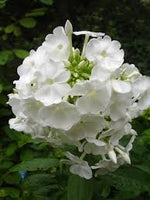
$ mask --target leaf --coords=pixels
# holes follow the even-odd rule
[[[5,6],[7,0],[0,0],[0,8],[6,7]]]
[[[42,196],[38,194],[31,194],[33,195],[33,199],[40,200],[50,200],[50,198],[45,196],[46,195]]]
[[[5,33],[7,34],[12,33],[14,29],[14,25],[12,24],[9,25],[4,28]]]
[[[19,20],[20,25],[21,25],[26,28],[34,28],[36,25],[36,20],[33,18],[21,18],[23,19]]]
[[[101,196],[105,198],[109,196],[107,195],[109,195],[111,190],[110,191],[110,186],[108,185],[102,185],[102,189]]]
[[[30,161],[24,161],[16,165],[10,169],[10,172],[13,172],[22,170],[33,171],[42,170],[46,170],[50,168],[58,166],[58,160],[53,158],[36,158]]]
[[[16,26],[15,25],[14,30],[13,32],[16,37],[20,36],[21,35],[21,31],[20,27]]]
[[[40,0],[41,3],[48,5],[52,5],[53,4],[53,0]]]
[[[50,192],[54,190],[57,191],[57,194],[61,193],[62,195],[62,191],[59,191],[60,188],[59,188],[58,184],[50,184],[52,185],[43,186],[34,191],[34,194],[41,195],[46,195],[50,194]]]
[[[148,173],[150,176],[150,167],[149,167],[145,165],[135,165],[133,166],[143,171],[144,172]]]
[[[90,180],[87,180],[78,176],[74,175],[70,175],[68,182],[68,187],[67,192],[68,190],[67,196],[67,200],[91,200],[93,195],[93,188],[94,182]]]
[[[25,144],[33,142],[32,141],[32,139],[30,135],[21,134],[21,132],[20,135],[21,135],[20,140],[17,141],[18,145],[19,148],[23,147]]]
[[[11,60],[12,56],[12,51],[8,50],[3,50],[5,51],[1,51],[0,54],[0,65],[2,66],[6,64],[7,64],[7,62]]]
[[[107,175],[100,177],[105,180],[102,181],[106,181],[106,184],[109,184],[119,190],[130,191],[136,191],[138,192],[142,191],[146,191],[149,189],[150,185],[150,175],[134,167],[126,167],[118,169],[115,173],[111,173]]]
[[[31,143],[33,141],[30,135],[24,134],[19,132],[15,132],[17,131],[11,129],[7,126],[5,126],[4,129],[5,133],[7,133],[8,137],[12,140],[18,141],[17,142],[19,148],[23,146],[28,143]]]
[[[17,57],[23,59],[29,55],[29,54],[26,50],[20,49],[14,49],[14,52]]]
[[[18,172],[13,173],[9,174],[4,177],[4,181],[9,184],[13,184],[11,185],[15,184],[15,185],[20,183],[20,176]]]
[[[36,8],[38,9],[34,9],[24,15],[27,17],[33,17],[44,16],[47,10],[47,8]]]
[[[34,157],[34,152],[30,149],[24,149],[24,147],[21,151],[20,156],[21,161],[23,161],[32,160]]]
[[[13,155],[16,151],[17,149],[17,145],[14,143],[12,143],[8,145],[6,151],[6,155],[9,156]]]
[[[138,193],[138,191],[126,191],[120,190],[122,191],[117,191],[117,193],[115,195],[115,199],[113,200],[126,200],[135,199],[133,198],[137,197]]]
[[[13,166],[14,165],[13,162],[9,161],[4,161],[0,162],[0,170],[6,170]]]
[[[6,187],[5,188],[1,188],[0,191],[0,197],[7,197],[8,196],[14,198],[18,198],[20,193],[18,189],[14,188],[10,188]]]
[[[31,188],[35,188],[37,191],[37,188],[41,188],[41,186],[43,186],[51,184],[56,182],[55,178],[54,180],[54,175],[45,173],[46,174],[34,174],[27,177],[25,179],[23,183],[23,188],[26,189]]]

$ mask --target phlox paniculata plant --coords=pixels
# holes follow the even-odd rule
[[[99,33],[87,31],[74,32],[71,24],[68,20],[64,27],[59,26],[54,29],[52,34],[48,34],[45,40],[42,44],[36,51],[32,50],[29,55],[17,69],[19,80],[14,81],[15,86],[14,93],[9,94],[9,103],[16,118],[9,119],[10,128],[30,134],[34,138],[42,138],[49,142],[53,147],[61,147],[65,145],[71,145],[77,148],[77,156],[70,152],[66,152],[66,163],[70,165],[71,172],[87,179],[89,179],[95,176],[116,170],[121,165],[125,163],[131,164],[129,153],[132,148],[132,144],[136,136],[136,132],[132,129],[131,120],[137,117],[150,105],[150,78],[142,75],[134,64],[124,63],[124,52],[121,48],[121,44],[103,33]],[[82,51],[72,46],[72,37],[73,33],[77,37],[85,34],[85,38]],[[121,145],[120,140],[127,135],[129,139],[125,147]],[[87,161],[89,156],[99,159],[95,163]]]

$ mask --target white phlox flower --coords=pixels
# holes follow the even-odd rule
[[[55,62],[51,60],[50,61],[46,63],[43,67],[43,69],[41,72],[40,68],[35,72],[34,76],[36,77],[37,81],[37,90],[34,95],[36,99],[40,101],[45,105],[47,106],[52,104],[55,103],[61,102],[63,96],[64,96],[69,92],[70,88],[69,84],[66,83],[67,81],[70,77],[70,73],[64,67],[63,63],[59,62]]]
[[[74,174],[76,174],[84,178],[88,179],[92,178],[92,171],[88,164],[88,162],[83,160],[76,156],[75,156],[69,152],[67,152],[66,155],[66,157],[70,159],[70,165],[71,163],[70,171]]]
[[[84,152],[87,154],[100,155],[104,156],[103,155],[107,154],[107,144],[104,142],[96,139],[90,138],[86,138],[87,143],[84,145]]]
[[[42,126],[49,126],[55,128],[64,130],[68,130],[76,123],[80,120],[80,115],[75,106],[67,102],[61,102],[57,104],[53,104],[49,106],[46,106],[40,109],[39,113],[40,123],[44,125]]]
[[[98,162],[100,163],[96,163],[96,164],[95,166],[91,166],[92,169],[97,169],[96,174],[95,172],[95,176],[107,174],[107,173],[115,171],[120,166],[123,164],[124,164],[124,160],[123,159],[119,157],[117,160],[117,164],[116,164],[112,161],[108,159],[105,159]]]
[[[91,80],[89,81],[77,82],[74,86],[70,92],[71,95],[78,96],[82,96],[77,99],[76,104],[77,107],[82,114],[90,113],[94,114],[98,114],[100,112],[105,110],[109,102],[111,94],[111,91],[108,84],[104,84],[104,83],[97,80]]]
[[[66,135],[72,139],[73,140],[81,140],[87,137],[91,137],[92,138],[96,137],[97,133],[103,129],[105,125],[105,121],[104,118],[98,115],[85,115],[81,116],[81,119],[66,132]]]
[[[137,117],[146,109],[150,106],[150,78],[142,75],[134,64],[124,63],[124,52],[121,48],[120,42],[113,40],[108,36],[101,32],[83,31],[74,31],[71,22],[67,19],[65,27],[59,26],[54,29],[52,34],[48,34],[40,47],[35,50],[31,50],[29,56],[25,58],[22,64],[18,67],[17,72],[19,76],[18,80],[14,81],[15,87],[12,94],[9,94],[8,104],[11,106],[14,117],[9,120],[9,126],[14,130],[28,134],[33,138],[41,138],[50,144],[54,148],[70,149],[71,153],[67,151],[65,154],[67,158],[64,163],[70,165],[70,172],[86,179],[90,179],[94,176],[102,175],[116,170],[120,166],[124,164],[131,164],[130,151],[131,151],[137,134],[133,128],[131,123],[133,119]],[[82,49],[75,48],[72,43],[72,34],[76,35],[75,39],[81,35],[85,36]]]
[[[60,61],[67,60],[69,56],[69,41],[65,31],[63,27],[59,26],[53,30],[53,34],[51,34],[47,35],[45,40],[42,45],[43,48],[45,49],[49,56],[49,58],[55,61]]]
[[[141,76],[143,77],[140,77],[135,81],[133,85],[133,88],[134,98],[135,96],[134,100],[137,101],[137,106],[140,110],[144,110],[145,109],[149,106],[150,106],[150,78],[145,76]]]
[[[121,66],[124,60],[124,52],[121,48],[121,44],[117,41],[113,40],[113,42],[110,37],[106,35],[102,38],[92,39],[88,42],[86,49],[85,56],[91,61],[100,63],[100,66],[103,66],[101,67],[107,69],[111,72],[115,70]]]

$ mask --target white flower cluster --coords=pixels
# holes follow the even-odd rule
[[[150,78],[141,75],[138,69],[132,64],[124,63],[124,53],[119,42],[115,40],[111,40],[111,38],[103,33],[99,33],[87,31],[73,32],[71,23],[67,21],[65,27],[58,27],[54,29],[53,34],[47,35],[45,41],[36,51],[32,50],[29,55],[18,68],[19,80],[14,81],[15,85],[14,93],[9,95],[9,104],[12,108],[13,113],[16,117],[9,121],[10,127],[16,130],[31,134],[33,138],[38,137],[43,138],[48,141],[55,147],[61,146],[66,144],[75,146],[78,151],[76,156],[69,152],[65,153],[68,159],[66,162],[70,164],[70,170],[71,172],[87,179],[92,178],[93,174],[98,175],[113,171],[126,162],[130,163],[129,153],[132,148],[132,144],[136,136],[136,132],[132,128],[130,123],[132,119],[137,117],[145,109],[150,105]],[[72,47],[72,34],[77,35],[85,35],[85,39],[81,53],[79,49]],[[129,140],[125,147],[121,145],[120,139],[128,134]],[[90,155],[94,155],[91,163],[87,161]]]

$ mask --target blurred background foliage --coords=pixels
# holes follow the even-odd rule
[[[146,200],[150,199],[150,109],[146,110],[144,114],[137,119],[133,121],[133,126],[139,134],[135,142],[131,155],[132,165],[122,167],[114,173],[102,176],[90,182],[75,176],[69,175],[68,168],[61,163],[59,159],[64,158],[64,153],[65,149],[52,149],[48,143],[37,140],[33,140],[27,135],[10,130],[8,126],[8,120],[13,116],[9,106],[7,104],[7,96],[12,90],[13,86],[12,81],[18,78],[16,71],[17,67],[28,54],[29,50],[37,48],[42,42],[47,34],[52,32],[53,28],[59,25],[64,25],[67,18],[71,21],[75,30],[87,30],[104,32],[113,38],[120,41],[125,52],[125,60],[136,65],[142,73],[150,76],[150,1],[130,0],[81,0],[80,2],[73,0],[0,0],[0,200],[26,200],[30,199],[35,200],[114,200]],[[75,40],[75,44],[80,46],[80,37],[78,41]],[[77,197],[75,193],[80,187],[80,192]],[[87,189],[91,192],[87,194]]]

